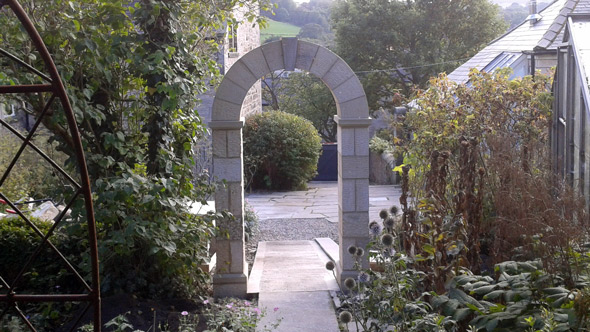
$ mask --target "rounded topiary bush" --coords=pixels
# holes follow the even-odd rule
[[[246,180],[250,187],[256,189],[281,189],[288,190],[305,188],[306,183],[316,175],[317,164],[321,151],[321,140],[315,128],[310,121],[298,116],[279,111],[271,111],[250,116],[246,121],[244,132],[244,163]]]

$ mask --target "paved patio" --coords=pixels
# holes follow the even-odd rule
[[[309,182],[307,191],[272,192],[264,193],[246,193],[246,202],[254,209],[261,220],[280,218],[325,218],[334,223],[338,223],[338,182]],[[369,201],[370,209],[369,213],[370,219],[377,219],[379,211],[385,208],[389,208],[393,205],[399,205],[399,198],[401,194],[400,186],[394,185],[371,185],[369,188]]]

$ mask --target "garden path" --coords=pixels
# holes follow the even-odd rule
[[[325,269],[325,263],[331,259],[338,259],[338,245],[326,237],[313,241],[277,241],[259,242],[255,260],[248,283],[248,293],[259,293],[259,305],[266,308],[267,314],[259,324],[257,331],[264,331],[265,325],[269,326],[279,318],[283,319],[276,332],[339,332],[334,306],[330,292],[339,289],[332,272]],[[246,199],[261,220],[272,219],[324,218],[333,223],[338,223],[338,182],[310,182],[307,191],[275,192],[247,194]],[[378,219],[379,210],[399,204],[400,187],[392,185],[379,185],[369,187],[370,220]]]
[[[265,326],[269,327],[281,317],[282,320],[276,332],[339,332],[334,306],[330,294],[330,290],[338,290],[338,286],[332,273],[325,268],[325,263],[330,260],[316,241],[270,241],[259,243],[255,262],[250,277],[248,287],[249,293],[259,293],[259,306],[266,308],[266,315],[258,325],[257,331],[265,331]]]

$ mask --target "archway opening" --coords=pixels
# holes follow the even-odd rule
[[[215,296],[245,296],[247,292],[248,268],[245,260],[244,235],[244,188],[242,132],[244,121],[241,115],[242,104],[250,87],[265,75],[283,69],[290,71],[297,69],[311,73],[320,79],[330,90],[336,102],[337,114],[334,119],[337,124],[338,158],[338,203],[339,259],[336,263],[339,281],[356,274],[353,258],[345,253],[350,245],[365,247],[368,241],[367,225],[369,221],[369,126],[371,122],[365,93],[359,80],[347,64],[338,56],[322,46],[292,38],[286,38],[279,41],[266,44],[249,52],[237,61],[226,74],[217,91],[213,102],[212,119],[209,125],[212,131],[213,173],[219,185],[215,195],[216,211],[230,211],[235,218],[223,220],[218,225],[224,235],[215,239],[211,249],[218,255],[213,285]]]

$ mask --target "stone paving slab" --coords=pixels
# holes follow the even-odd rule
[[[325,263],[330,259],[319,244],[332,241],[328,245],[336,245],[331,239],[323,239],[319,242],[315,241],[272,241],[259,243],[257,253],[248,283],[248,293],[259,293],[259,306],[266,309],[266,315],[258,324],[257,331],[264,331],[265,326],[269,327],[280,317],[282,321],[276,332],[339,332],[333,301],[329,292],[337,290],[338,286],[331,272],[325,269]]]
[[[280,218],[312,218],[323,217],[334,223],[338,222],[338,186],[337,182],[325,182],[315,181],[308,184],[309,189],[305,191],[277,192],[246,194],[246,200],[250,206],[254,209],[261,220]],[[371,220],[377,219],[380,210],[389,208],[393,205],[399,205],[399,197],[401,193],[399,186],[393,185],[371,185],[369,188],[369,216]]]
[[[278,319],[282,318],[281,323],[275,331],[280,332],[340,332],[332,299],[328,291],[316,291],[314,292],[293,292],[271,293],[261,293],[259,296],[259,305],[265,308],[267,314],[259,323],[256,330],[258,332],[264,331],[264,325],[269,326]],[[274,308],[279,308],[275,312]]]
[[[338,286],[331,272],[325,270],[325,264],[329,259],[316,242],[312,241],[271,241],[269,242],[260,242],[258,248],[248,283],[248,293],[316,291],[321,290],[337,290]]]

